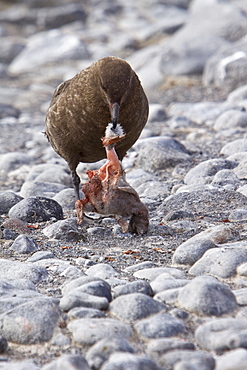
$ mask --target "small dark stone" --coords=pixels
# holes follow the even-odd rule
[[[47,198],[38,197],[34,198],[33,196],[28,198],[24,199],[11,208],[9,212],[9,218],[15,217],[27,222],[34,222],[47,221],[54,217],[54,218],[59,219],[63,219],[63,213],[62,208],[55,200]]]
[[[1,353],[5,352],[8,346],[8,343],[6,339],[2,336],[0,336],[0,353]]]

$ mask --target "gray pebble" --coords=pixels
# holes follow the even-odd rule
[[[149,107],[149,113],[148,122],[164,122],[167,118],[167,114],[165,110],[163,105],[161,104],[150,104]]]
[[[58,303],[55,299],[49,298],[44,296],[43,298],[39,298],[31,299],[27,302],[16,306],[12,310],[2,314],[0,316],[1,334],[9,341],[10,341],[22,344],[30,344],[48,341],[51,339],[60,314]],[[28,324],[28,330],[26,329]],[[42,310],[39,308],[42,307]]]
[[[122,295],[114,299],[111,303],[109,307],[110,312],[115,316],[128,323],[137,320],[144,318],[163,310],[166,310],[166,306],[162,303],[154,300],[150,297],[144,294],[138,293],[132,293],[130,294]]]
[[[15,240],[13,244],[11,245],[10,250],[12,250],[17,252],[20,254],[27,254],[32,253],[37,251],[37,245],[35,241],[31,238],[25,235],[19,235]]]
[[[179,363],[184,363],[182,367],[178,368],[180,370],[189,370],[187,369],[194,370],[215,370],[215,361],[212,355],[208,352],[199,350],[195,351],[187,350],[175,350],[165,354],[161,357],[159,361],[162,367],[168,370],[177,369]],[[192,367],[185,367],[185,363],[186,365],[191,365]]]
[[[53,239],[69,241],[78,240],[82,238],[82,236],[79,231],[78,228],[77,219],[75,218],[68,218],[64,220],[60,220],[50,225],[43,229],[43,231],[44,235],[48,237],[49,239]]]
[[[111,354],[115,352],[134,353],[135,353],[135,349],[133,348],[125,338],[111,336],[110,338],[106,338],[101,340],[93,345],[89,350],[86,355],[86,358],[89,364],[93,369],[98,370],[102,366],[104,362],[108,360]]]
[[[124,338],[128,338],[134,334],[130,326],[119,321],[114,319],[108,318],[94,318],[90,319],[86,318],[74,320],[69,323],[68,326],[69,331],[72,332],[75,342],[79,343],[83,345],[91,345],[102,339],[112,336],[113,332],[115,336],[119,336]]]
[[[32,281],[33,283],[37,283],[46,280],[48,275],[46,269],[42,267],[38,266],[34,266],[33,264],[29,263],[25,263],[3,259],[0,259],[0,279],[28,279]]]
[[[156,267],[155,263],[151,261],[145,261],[140,263],[138,263],[127,267],[123,270],[125,271],[133,273],[139,270],[145,269],[148,268],[152,268]]]
[[[2,233],[2,238],[8,240],[13,240],[17,238],[18,237],[18,233],[17,233],[12,230],[8,229],[4,229]]]
[[[158,301],[163,302],[168,304],[173,305],[177,304],[177,300],[180,290],[181,292],[182,286],[181,288],[167,289],[169,290],[162,291],[156,294],[155,293],[154,299]]]
[[[67,370],[91,370],[86,360],[83,356],[79,355],[66,354],[59,357],[58,359],[54,360],[46,365],[42,367],[42,370],[60,370],[63,368]]]
[[[172,263],[175,265],[192,265],[201,258],[208,249],[214,248],[217,246],[210,240],[206,239],[194,238],[192,237],[180,245],[178,247],[175,251],[172,258]]]
[[[187,173],[184,179],[185,184],[204,184],[212,181],[214,175],[219,171],[223,169],[233,169],[236,165],[236,163],[225,159],[221,159],[216,158],[218,159],[210,159],[206,161],[200,163],[196,166],[187,172]]]
[[[25,198],[31,197],[35,197],[37,193],[38,194],[43,197],[48,198],[53,198],[56,194],[65,189],[66,189],[65,185],[49,182],[27,181],[23,183],[23,184],[20,191],[20,195]]]
[[[247,368],[247,350],[242,348],[232,350],[218,357],[216,357],[216,366],[217,370],[231,370],[229,369],[243,370]]]
[[[159,366],[153,361],[150,359],[143,356],[140,356],[128,353],[121,353],[117,352],[112,354],[107,362],[102,366],[101,370],[112,370],[116,369],[121,370],[131,369],[136,370],[160,370]]]
[[[104,297],[94,296],[94,295],[75,290],[71,292],[62,297],[60,301],[60,308],[65,311],[69,311],[71,309],[77,307],[86,307],[100,309],[104,310],[108,308],[109,303],[108,299]]]
[[[238,304],[239,305],[243,306],[247,305],[247,288],[241,288],[243,289],[233,290],[233,292],[236,298],[236,300]]]
[[[142,139],[137,142],[134,147],[138,151],[138,155],[137,164],[143,169],[150,172],[163,170],[169,167],[173,167],[180,163],[189,162],[189,155],[186,149],[182,144],[175,140],[171,138],[167,137],[154,137],[152,138]]]
[[[231,312],[237,307],[236,299],[234,295],[230,289],[225,285],[217,281],[215,278],[207,276],[201,276],[194,279],[188,284],[180,290],[178,297],[178,302],[181,307],[191,312],[193,312],[199,315],[218,316]]]
[[[159,360],[160,356],[167,352],[174,350],[195,350],[195,346],[192,342],[186,341],[180,339],[166,338],[160,338],[158,339],[154,339],[149,341],[147,347],[147,354],[151,357],[155,359],[156,361]]]
[[[8,212],[12,207],[23,199],[22,197],[11,191],[3,191],[1,192],[0,193],[0,213],[3,214]]]
[[[147,268],[136,271],[133,275],[137,278],[142,279],[146,279],[151,281],[155,279],[160,275],[164,273],[166,273],[168,278],[168,276],[173,277],[178,279],[182,279],[185,277],[185,273],[179,269],[166,267],[154,267],[152,268]]]
[[[108,279],[117,276],[117,272],[111,265],[103,263],[99,263],[90,267],[86,270],[86,274],[89,276],[92,276],[97,277],[103,279]]]
[[[29,360],[19,361],[17,361],[7,362],[5,365],[4,360],[1,364],[1,370],[39,370],[40,368],[40,367],[36,365],[35,361],[31,360],[27,359]]]
[[[150,285],[147,281],[143,280],[137,280],[132,282],[131,282],[124,285],[120,285],[115,287],[113,290],[115,297],[117,297],[121,295],[133,293],[141,293],[149,296],[153,296],[153,291]]]
[[[167,278],[166,274],[164,277],[161,273],[155,280],[153,280],[150,284],[152,289],[154,293],[155,294],[156,294],[163,291],[180,287],[182,287],[189,283],[189,280],[183,279]]]
[[[64,189],[62,190],[53,197],[53,199],[59,203],[62,206],[63,210],[70,210],[74,208],[75,207],[76,197],[74,189],[68,188],[69,189]],[[80,197],[82,200],[83,196],[82,193]]]
[[[185,327],[184,323],[180,320],[171,316],[171,315],[163,313],[159,313],[145,319],[139,321],[134,325],[135,329],[140,336],[147,338],[151,338],[172,337],[182,333],[185,331]]]
[[[233,318],[226,318],[222,319],[215,319],[208,322],[198,327],[195,333],[195,338],[197,343],[200,347],[210,351],[218,351],[227,350],[232,348],[236,348],[236,344],[238,339],[243,331],[246,336],[247,328],[247,324],[246,320],[237,319]]]
[[[216,131],[220,130],[224,130],[230,128],[238,126],[244,129],[247,125],[247,113],[236,109],[232,109],[225,112],[220,115],[217,119],[215,123],[214,128]]]
[[[28,155],[24,153],[20,152],[11,152],[9,153],[3,154],[0,158],[0,171],[7,173],[14,170],[23,165],[29,164],[31,160],[31,157]]]
[[[54,217],[57,219],[61,219],[63,216],[62,208],[57,202],[51,199],[39,197],[35,198],[31,197],[22,200],[10,209],[8,214],[10,218],[15,217],[27,222],[33,222],[46,221]]]
[[[247,168],[247,160],[244,160],[240,162],[237,167],[233,168],[235,169],[233,170],[238,179],[242,180],[246,180],[247,178],[246,172]]]
[[[27,259],[27,262],[35,262],[40,260],[49,258],[53,258],[55,257],[53,253],[50,251],[40,251],[36,252],[31,256]]]
[[[61,333],[57,335],[52,339],[52,345],[58,346],[62,347],[70,345],[70,339],[65,335]]]
[[[223,146],[220,152],[220,153],[226,155],[224,156],[229,156],[235,154],[239,152],[246,152],[247,148],[247,143],[245,138],[240,138],[242,139],[237,139],[228,143]]]
[[[236,190],[237,187],[241,185],[240,178],[242,177],[239,177],[237,171],[236,173],[237,166],[234,170],[224,169],[217,172],[213,178],[212,183],[213,185],[217,185],[222,186],[229,190]]]
[[[32,71],[34,67],[38,68],[47,63],[58,62],[63,54],[63,60],[73,59],[82,59],[89,56],[89,54],[85,45],[76,34],[65,34],[59,29],[55,29],[35,34],[29,38],[27,45],[23,51],[13,60],[9,67],[9,71],[15,74]],[[56,45],[56,53],[54,53],[54,48]],[[66,50],[64,50],[64,45],[66,45]],[[42,53],[37,51],[42,49]]]
[[[205,253],[200,260],[199,260],[190,268],[189,273],[196,276],[209,274],[221,278],[226,278],[231,277],[235,275],[237,266],[247,261],[247,251],[243,248],[231,248],[228,244],[228,247],[214,248],[208,250]]]
[[[81,307],[76,307],[70,310],[69,311],[67,315],[70,320],[84,318],[98,318],[103,317],[105,316],[104,312],[100,311],[100,310],[95,308]]]

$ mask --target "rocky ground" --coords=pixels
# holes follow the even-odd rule
[[[0,234],[0,369],[13,370],[97,369],[106,370],[119,369],[238,370],[247,368],[247,143],[245,135],[247,124],[247,35],[247,8],[245,0],[213,1],[209,4],[202,0],[154,1],[88,1],[26,0],[21,3],[0,1],[0,39],[2,51],[0,57]],[[67,165],[50,147],[43,133],[46,109],[57,85],[94,61],[106,55],[116,55],[129,61],[139,75],[150,102],[149,120],[140,138],[123,161],[128,181],[137,191],[150,212],[150,226],[148,234],[142,237],[121,232],[117,221],[90,213],[81,226],[77,225],[74,208],[75,198]],[[82,182],[87,181],[86,170],[97,168],[100,164],[80,164],[79,171]]]

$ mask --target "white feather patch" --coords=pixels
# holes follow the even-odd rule
[[[108,124],[105,131],[105,138],[109,138],[113,136],[119,136],[119,137],[124,135],[124,131],[121,125],[119,124],[118,123],[115,129],[113,128],[113,124],[112,122]]]

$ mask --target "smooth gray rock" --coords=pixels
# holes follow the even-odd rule
[[[66,60],[76,60],[87,58],[89,57],[89,53],[85,44],[76,34],[67,34],[59,29],[53,29],[53,30],[37,33],[29,37],[26,47],[11,63],[9,67],[9,71],[14,74],[19,74],[25,72],[29,72],[33,70],[33,68],[39,68],[48,63],[55,63],[60,61],[61,59]],[[42,50],[42,53],[39,51]]]
[[[11,244],[10,250],[12,250],[17,252],[20,254],[27,254],[32,253],[37,251],[37,245],[35,241],[31,238],[27,236],[22,234],[17,237],[12,245]]]
[[[150,285],[147,281],[143,280],[137,280],[132,282],[131,282],[124,285],[120,285],[115,287],[113,290],[115,297],[119,297],[117,296],[133,293],[141,293],[149,296],[153,296],[153,291]]]
[[[60,313],[57,300],[47,297],[42,298],[36,298],[15,307],[11,310],[0,315],[1,334],[8,340],[16,343],[25,344],[31,344],[49,341],[53,334],[54,329],[57,323]],[[42,307],[42,310],[39,308]]]
[[[174,103],[170,105],[169,110],[169,114],[172,116],[184,116],[188,118],[196,123],[201,125],[206,124],[212,124],[216,120],[219,115],[228,110],[232,107],[226,102],[206,102],[202,102],[194,103]]]
[[[138,321],[134,326],[135,329],[140,336],[147,338],[151,338],[172,337],[184,332],[185,331],[185,327],[184,323],[180,320],[171,316],[171,315],[163,313],[159,313],[157,314],[142,320]]]
[[[238,342],[240,341],[243,334],[243,332],[246,337],[247,329],[247,324],[246,320],[237,319],[233,318],[224,318],[220,319],[215,319],[208,322],[198,327],[195,333],[195,338],[198,345],[202,348],[211,351],[218,351],[227,350],[238,347]],[[243,347],[240,344],[239,347]]]
[[[233,294],[235,295],[237,303],[239,304],[237,305],[246,306],[247,304],[247,288],[240,288],[242,289],[233,290]]]
[[[103,339],[93,345],[89,350],[86,355],[86,360],[87,358],[88,363],[93,369],[98,370],[103,364],[105,362],[108,360],[112,353],[118,352],[131,353],[135,353],[136,351],[135,350],[129,343],[125,338],[117,337],[112,336],[114,337]]]
[[[153,361],[150,359],[146,357],[128,353],[121,353],[117,352],[112,354],[107,362],[102,366],[101,370],[112,370],[116,369],[121,370],[129,369],[138,370],[158,370],[160,369],[158,365]]]
[[[243,162],[242,160],[234,170],[234,172],[238,179],[242,180],[246,180],[247,178],[246,172],[247,166],[247,160],[243,160]]]
[[[207,276],[201,276],[194,279],[188,284],[183,288],[180,291],[178,295],[178,304],[183,308],[198,315],[219,316],[226,314],[231,312],[237,308],[237,304],[236,299],[232,291],[225,285],[216,280],[215,278]]]
[[[185,278],[185,273],[181,270],[175,268],[163,267],[152,267],[150,268],[146,268],[136,271],[133,275],[137,278],[142,279],[146,279],[152,281],[162,274],[167,274],[167,277],[175,277],[173,278],[181,279]]]
[[[168,370],[176,369],[183,370],[215,370],[215,361],[212,355],[208,352],[199,350],[195,351],[187,350],[175,350],[164,354],[160,359],[159,363],[160,363],[162,367]],[[183,367],[178,367],[179,363],[183,364]],[[188,367],[185,367],[185,363],[186,365]]]
[[[247,84],[245,85],[243,85],[232,91],[228,94],[227,101],[231,103],[237,103],[242,101],[246,99],[247,99]]]
[[[9,362],[9,361],[1,363],[1,365],[0,369],[3,370],[40,370],[40,367],[35,364],[35,361],[31,360],[27,359],[29,360],[17,361],[13,361]]]
[[[117,272],[111,265],[103,263],[99,263],[90,267],[86,270],[86,274],[89,276],[92,276],[97,277],[103,279],[108,279],[117,276]]]
[[[165,76],[176,75],[199,74],[202,72],[206,62],[222,45],[229,45],[228,39],[234,41],[245,34],[244,30],[246,27],[246,18],[239,8],[230,3],[223,3],[219,1],[203,2],[198,0],[192,2],[188,19],[186,23],[167,43],[163,48],[163,55],[161,63],[161,69]],[[236,34],[232,35],[229,28],[234,26]],[[217,16],[220,12],[221,16],[220,23]],[[231,14],[231,19],[228,15]]]
[[[227,278],[231,277],[235,275],[237,266],[247,261],[247,250],[243,248],[231,248],[229,244],[228,247],[216,248],[209,249],[205,253],[200,260],[199,260],[190,268],[189,273],[196,276],[201,275],[212,275],[221,278]]]
[[[68,218],[64,220],[60,220],[50,225],[43,229],[43,231],[44,235],[51,239],[63,240],[67,241],[80,240],[82,237],[78,229],[77,219],[75,218]]]
[[[123,270],[128,272],[135,273],[137,271],[148,268],[152,268],[156,267],[155,263],[151,261],[143,261],[145,262],[141,262],[133,265],[128,266]]]
[[[57,202],[51,199],[39,197],[35,198],[31,197],[22,200],[10,209],[8,214],[10,218],[15,217],[27,222],[34,222],[47,221],[52,218],[61,219],[63,216],[62,208]]]
[[[155,280],[153,280],[150,284],[154,294],[156,294],[163,291],[180,287],[182,287],[189,283],[189,280],[183,279],[167,278],[166,273],[164,277],[161,273]]]
[[[196,166],[187,172],[187,173],[184,179],[185,184],[204,184],[212,181],[214,175],[219,171],[223,169],[232,169],[236,167],[236,163],[224,159],[218,158],[214,159],[210,159],[206,161],[200,163]]]
[[[23,199],[22,197],[11,191],[4,191],[0,192],[0,212],[1,214],[8,213],[8,212],[12,207]]]
[[[203,75],[203,81],[206,86],[224,87],[227,91],[231,91],[247,83],[246,75],[247,45],[247,37],[245,36],[236,42],[229,45],[223,45],[206,63]]]
[[[230,129],[234,127],[246,128],[247,124],[247,112],[236,109],[232,109],[223,113],[217,118],[215,123],[214,128],[217,131],[223,130]]]
[[[112,301],[109,307],[110,312],[115,316],[124,321],[128,323],[147,317],[161,311],[166,310],[166,306],[162,303],[154,300],[150,297],[144,294],[138,293],[130,293],[132,294],[127,294],[119,296]]]
[[[180,245],[178,247],[175,251],[172,258],[172,263],[176,265],[176,264],[181,265],[192,265],[201,258],[206,251],[212,248],[216,248],[216,246],[212,241],[208,239],[204,239],[194,238],[192,237]]]
[[[67,294],[71,294],[73,292],[80,292],[85,293],[96,296],[103,297],[107,298],[108,302],[112,300],[111,289],[110,285],[108,283],[101,279],[90,279],[86,277],[80,277],[78,278],[73,280],[69,283],[64,286],[62,290],[65,295]]]
[[[36,252],[31,256],[27,259],[27,262],[34,262],[39,261],[43,259],[51,258],[55,258],[54,254],[52,253],[54,252],[48,251],[40,251]]]
[[[108,318],[93,318],[91,319],[85,318],[82,319],[74,320],[69,323],[68,326],[69,331],[72,332],[74,340],[78,343],[84,345],[92,345],[98,341],[113,335],[112,334],[113,332],[115,336],[119,336],[124,338],[128,338],[132,336],[133,332],[130,326],[119,321],[114,319]]]
[[[157,339],[154,339],[149,341],[147,347],[147,353],[150,357],[155,359],[156,361],[159,360],[162,355],[170,351],[177,350],[195,350],[195,346],[192,342],[186,341],[180,339],[166,338],[161,338]]]
[[[226,370],[230,369],[243,370],[247,367],[247,350],[242,348],[232,350],[220,356],[216,357],[216,369],[219,370]]]
[[[29,263],[13,261],[10,261],[6,259],[0,259],[0,279],[26,279],[30,280],[34,283],[37,283],[46,280],[48,276],[48,274],[45,268],[38,266],[34,266],[33,264]]]
[[[185,147],[178,141],[168,137],[164,136],[165,137],[154,137],[145,139],[141,139],[136,143],[134,147],[138,152],[137,164],[145,170],[150,172],[163,170],[169,167],[173,167],[180,163],[188,162],[190,157]]]
[[[177,303],[177,298],[179,293],[182,288],[183,287],[179,287],[179,288],[170,289],[163,291],[160,292],[156,294],[155,295],[153,298],[158,301],[161,302],[166,303],[170,305],[176,305]]]
[[[237,173],[236,168],[232,171],[233,170],[224,169],[217,172],[213,178],[212,183],[214,185],[218,185],[223,187],[229,190],[236,190],[241,184],[240,178]]]
[[[104,312],[100,311],[100,310],[95,308],[81,307],[76,307],[74,308],[69,310],[69,311],[67,314],[68,318],[72,320],[74,319],[87,318],[98,318],[103,317],[105,316]]]
[[[78,307],[84,307],[100,309],[104,310],[108,308],[109,302],[107,298],[97,296],[83,292],[75,290],[73,290],[73,291],[67,294],[60,299],[60,308],[65,311],[68,311],[73,308]]]
[[[62,206],[63,210],[70,210],[74,208],[75,207],[76,197],[74,189],[70,188],[66,189],[64,189],[62,190],[53,197],[53,199],[59,203]],[[80,198],[82,199],[84,197],[81,193],[81,197]]]
[[[70,338],[65,335],[61,333],[60,333],[54,337],[53,338],[51,344],[57,346],[62,347],[70,345],[71,341],[70,342]]]
[[[231,141],[223,146],[220,152],[220,153],[225,155],[226,156],[230,156],[234,154],[247,151],[247,143],[245,138],[241,138],[239,139],[238,139]]]
[[[69,370],[91,370],[86,360],[83,356],[79,355],[66,354],[59,357],[58,359],[54,360],[46,365],[42,367],[42,370],[60,370],[64,369]]]
[[[2,172],[7,173],[16,169],[23,165],[26,165],[30,163],[31,159],[32,158],[28,155],[24,153],[20,152],[10,152],[2,155],[0,159],[0,172]]]
[[[21,188],[20,195],[25,198],[30,197],[34,197],[38,194],[43,197],[50,198],[52,198],[61,191],[67,188],[65,187],[67,186],[57,183],[48,182],[34,181],[28,181],[24,182]]]

